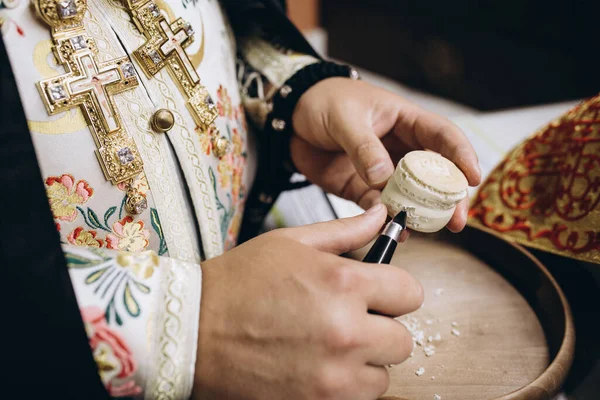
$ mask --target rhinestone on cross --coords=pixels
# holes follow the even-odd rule
[[[127,135],[114,101],[113,96],[124,91],[133,89],[139,85],[135,69],[127,56],[101,63],[97,60],[95,46],[92,39],[88,38],[83,32],[74,31],[71,35],[64,35],[55,40],[56,54],[67,54],[63,64],[66,74],[40,81],[38,85],[42,99],[50,116],[76,107],[80,108],[90,123],[90,130],[98,146],[98,158],[107,179],[116,184],[131,178],[142,172],[142,163],[132,139]]]

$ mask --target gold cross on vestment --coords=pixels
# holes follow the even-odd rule
[[[135,88],[139,83],[134,67],[127,56],[100,63],[97,59],[97,50],[94,40],[88,37],[81,22],[87,6],[84,0],[37,0],[36,5],[42,18],[52,27],[53,49],[58,62],[64,66],[66,72],[61,75],[40,81],[37,86],[48,113],[52,115],[69,110],[75,107],[80,107],[88,123],[97,147],[97,156],[106,178],[114,184],[119,184],[133,178],[143,171],[143,163],[133,139],[127,135],[114,102],[113,95]]]
[[[218,116],[218,110],[207,90],[200,82],[200,78],[185,50],[194,40],[194,31],[191,25],[180,18],[169,23],[156,4],[150,0],[125,0],[126,5],[132,16],[133,21],[146,38],[147,42],[135,51],[134,56],[139,62],[147,77],[151,78],[164,68],[166,68],[187,99],[187,107],[196,123],[203,129],[207,129]]]

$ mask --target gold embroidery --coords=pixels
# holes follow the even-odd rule
[[[129,180],[142,172],[143,164],[134,141],[126,133],[121,123],[112,95],[135,88],[139,83],[133,66],[127,56],[101,63],[98,62],[96,55],[98,51],[94,40],[88,37],[82,22],[87,6],[86,0],[37,0],[36,9],[43,20],[51,26],[54,46],[53,48],[57,61],[64,66],[67,72],[62,75],[40,81],[37,86],[48,113],[52,115],[78,107],[82,109],[89,124],[98,149],[97,156],[106,178],[115,184]]]

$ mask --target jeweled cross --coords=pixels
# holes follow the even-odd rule
[[[191,39],[186,30],[185,25],[181,27],[175,32],[170,27],[166,20],[162,20],[159,24],[164,34],[166,35],[167,39],[160,47],[161,52],[165,58],[172,56],[177,56],[180,62],[183,64],[186,71],[189,75],[193,83],[195,84],[199,83],[200,79],[194,67],[193,66],[189,57],[185,51],[183,45]]]
[[[84,95],[89,93],[90,97],[90,101],[95,103],[102,115],[109,133],[116,131],[120,128],[117,115],[107,91],[109,85],[121,82],[121,78],[117,65],[109,65],[102,70],[99,70],[98,66],[90,54],[77,58],[83,75],[73,80],[69,84],[69,90],[72,96]]]
[[[141,0],[127,0],[126,4],[138,29],[145,35],[147,42],[135,51],[134,55],[139,62],[147,77],[151,78],[165,67],[171,76],[187,99],[187,106],[191,115],[199,126],[206,129],[214,122],[218,115],[218,111],[206,88],[202,85],[198,74],[185,50],[194,40],[194,31],[191,25],[179,18],[171,23],[168,21],[154,2]]]
[[[61,55],[59,62],[64,65],[67,73],[37,83],[44,103],[50,115],[66,111],[80,106],[88,122],[98,148],[98,158],[107,179],[114,184],[124,182],[142,172],[143,165],[133,139],[128,136],[123,127],[113,99],[113,95],[135,88],[139,83],[134,67],[127,56],[101,63],[96,60],[96,49],[94,41],[82,34],[67,36],[55,41],[56,54]]]

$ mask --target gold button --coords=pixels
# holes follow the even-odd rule
[[[172,112],[166,109],[159,109],[154,113],[152,117],[151,124],[152,128],[157,132],[163,133],[169,131],[174,125],[174,116]]]

